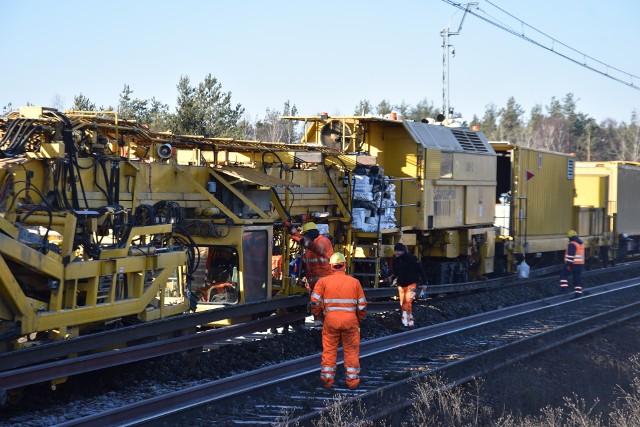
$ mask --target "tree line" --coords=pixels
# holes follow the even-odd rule
[[[127,83],[120,94],[117,107],[111,106],[98,106],[82,93],[74,96],[71,110],[88,111],[116,111],[120,118],[137,121],[146,125],[151,130],[159,132],[170,132],[177,135],[193,135],[212,137],[284,142],[293,143],[300,140],[295,128],[295,122],[280,120],[281,116],[298,114],[297,107],[286,100],[281,110],[267,108],[264,117],[249,118],[245,114],[245,110],[240,103],[232,104],[232,93],[223,91],[221,82],[209,73],[202,82],[194,85],[188,76],[182,76],[176,86],[178,94],[177,95],[175,111],[171,112],[168,105],[153,97],[149,99],[140,99],[133,96],[134,92]],[[2,115],[12,110],[12,104],[9,103],[2,108]],[[54,103],[63,104],[58,96]],[[56,108],[63,109],[62,105],[51,105]]]
[[[463,124],[469,126],[479,126],[490,141],[505,141],[527,147],[567,153],[575,153],[578,160],[604,161],[609,160],[640,161],[640,119],[636,111],[631,112],[629,121],[618,121],[612,118],[608,118],[598,123],[595,119],[577,109],[577,100],[571,92],[560,99],[552,97],[548,105],[535,105],[528,114],[511,96],[503,108],[493,104],[487,105],[482,116],[474,115],[471,121]],[[264,117],[251,119],[246,116],[244,107],[239,103],[232,103],[232,92],[225,92],[217,78],[209,74],[202,81],[194,85],[188,76],[182,76],[176,86],[178,92],[175,111],[171,112],[168,105],[156,99],[140,99],[133,96],[133,91],[126,83],[120,95],[117,107],[98,107],[82,93],[74,97],[72,110],[106,110],[117,111],[120,117],[145,123],[151,130],[176,134],[295,143],[301,138],[296,122],[281,120],[281,116],[297,115],[298,111],[296,106],[289,101],[284,102],[283,109],[267,108]],[[428,118],[435,118],[441,111],[426,98],[413,105],[403,102],[395,104],[385,98],[375,105],[369,100],[361,100],[354,108],[353,115],[386,114],[397,111],[399,118],[418,121]],[[3,114],[11,110],[11,103],[3,107]]]
[[[618,121],[612,118],[608,118],[599,122],[585,113],[578,111],[576,98],[571,92],[560,99],[552,97],[548,105],[535,105],[528,114],[512,96],[508,99],[505,106],[501,108],[493,104],[487,106],[482,116],[474,115],[471,121],[462,124],[469,126],[478,126],[490,141],[505,141],[522,146],[558,152],[575,153],[578,160],[605,161],[613,160],[640,161],[640,118],[635,110],[631,112],[629,121]],[[355,108],[354,114],[387,114],[393,111],[397,112],[401,118],[419,121],[428,117],[435,118],[441,111],[425,98],[414,106],[404,103],[392,105],[389,100],[383,100],[375,106],[369,100],[361,100]]]

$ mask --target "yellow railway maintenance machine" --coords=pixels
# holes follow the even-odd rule
[[[0,119],[0,178],[2,182],[0,230],[0,348],[5,351],[46,341],[74,337],[86,330],[110,328],[126,322],[157,319],[182,313],[190,308],[187,290],[187,251],[183,243],[176,239],[172,223],[136,221],[132,211],[139,205],[132,196],[137,189],[148,184],[138,180],[136,167],[121,160],[117,154],[110,153],[106,141],[95,129],[83,128],[55,110],[32,107],[25,107]]]
[[[355,167],[348,182],[350,196],[348,204],[353,216],[352,229],[345,246],[351,272],[366,286],[378,286],[393,253],[393,243],[401,242],[422,259],[429,273],[431,283],[446,283],[463,282],[492,272],[494,261],[494,218],[496,178],[496,154],[482,133],[465,128],[367,116],[332,117],[323,115],[310,117],[285,117],[289,119],[301,121],[306,125],[302,144],[316,144],[337,149],[354,159]]]
[[[327,147],[184,136],[153,132],[136,122],[122,119],[112,112],[64,111],[33,106],[21,108],[0,118],[0,242],[0,350],[4,351],[53,340],[64,339],[97,330],[231,304],[238,304],[306,291],[282,273],[274,275],[273,246],[287,237],[282,226],[274,236],[274,223],[303,213],[303,206],[310,207],[328,224],[349,223],[350,219],[338,190],[327,190],[328,196],[308,187],[328,187],[327,176],[345,175],[325,158],[335,156],[334,163],[342,164],[339,151]],[[315,171],[304,191],[296,181],[310,170]],[[289,257],[289,244],[280,247]]]

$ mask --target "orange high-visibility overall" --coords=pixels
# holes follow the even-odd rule
[[[301,234],[292,235],[293,239],[300,242],[304,248],[303,260],[305,268],[305,276],[311,291],[319,279],[332,273],[329,263],[329,259],[334,252],[331,242],[327,237],[320,235],[312,241],[308,238],[304,238]]]
[[[347,386],[351,389],[356,388],[360,382],[360,365],[359,358],[360,336],[360,321],[366,317],[366,299],[359,281],[341,271],[335,271],[332,275],[321,278],[316,284],[311,294],[312,313],[317,316],[324,316],[324,322],[322,334],[323,350],[321,364],[321,379],[327,388],[333,387],[336,371],[338,344],[342,341]]]

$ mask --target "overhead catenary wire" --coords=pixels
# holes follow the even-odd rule
[[[468,13],[473,15],[486,22],[514,35],[560,56],[576,64],[640,91],[640,87],[637,82],[640,82],[640,77],[622,70],[618,68],[596,59],[554,38],[530,25],[496,5],[489,0],[484,0],[489,4],[516,21],[520,24],[522,30],[518,31],[505,24],[500,23],[494,18],[489,16],[488,13],[479,8],[473,9],[469,8]],[[524,27],[526,27],[545,37],[551,42],[549,46],[543,42],[535,40],[532,36],[525,35]],[[457,2],[450,0],[441,0],[444,2],[461,10],[467,10],[467,4]],[[558,50],[555,46],[561,46],[571,53],[564,53]]]

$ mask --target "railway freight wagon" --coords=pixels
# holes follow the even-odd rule
[[[567,231],[576,228],[573,201],[575,159],[572,155],[529,148],[502,142],[490,142],[498,154],[496,174],[497,185],[496,218],[495,222],[498,232],[496,247],[496,273],[515,272],[517,266],[523,259],[532,267],[561,263],[563,254],[567,244]]]
[[[464,282],[493,272],[494,259],[494,215],[496,154],[482,133],[463,128],[446,127],[439,125],[366,116],[335,117],[323,116],[287,118],[305,122],[305,132],[302,143],[338,148],[341,152],[357,155],[360,160],[349,181],[351,197],[350,206],[353,210],[353,227],[347,247],[351,270],[365,285],[377,286],[379,277],[384,276],[386,260],[393,255],[392,247],[395,242],[403,242],[424,261],[432,283]]]
[[[608,162],[576,162],[576,191],[574,204],[582,209],[599,208],[605,212],[605,216],[602,226],[604,233],[599,242],[602,248],[599,252],[599,258],[606,263],[607,259],[619,260],[632,253],[637,253],[640,246],[640,216],[638,212],[638,189],[640,189],[640,163],[619,161]]]

